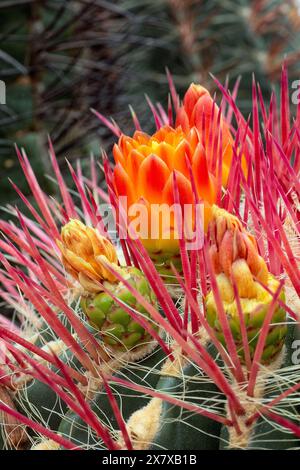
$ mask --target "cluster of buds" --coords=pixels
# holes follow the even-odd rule
[[[269,272],[265,261],[259,254],[256,240],[250,233],[246,231],[239,219],[226,211],[213,205],[212,212],[212,220],[209,227],[209,232],[212,243],[210,249],[210,256],[216,276],[218,288],[237,348],[240,357],[244,360],[244,352],[241,328],[237,304],[234,292],[234,283],[236,284],[246,328],[251,358],[253,358],[259,335],[272,300],[275,293],[279,287],[279,282]],[[276,303],[261,361],[268,363],[274,359],[283,346],[286,333],[286,313],[280,305]],[[206,312],[209,323],[215,330],[220,341],[226,346],[215,299],[212,290],[206,297]],[[278,297],[284,302],[284,293],[283,288]]]

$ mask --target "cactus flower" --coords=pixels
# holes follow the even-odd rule
[[[174,202],[174,173],[175,173],[181,207],[186,231],[193,234],[194,221],[192,208],[195,201],[193,190],[195,188],[199,198],[204,204],[204,227],[206,231],[210,216],[210,207],[216,202],[218,157],[220,153],[219,148],[222,144],[222,183],[226,185],[232,158],[233,139],[228,126],[222,116],[218,116],[219,109],[206,89],[199,85],[192,84],[185,95],[182,106],[177,109],[175,128],[164,124],[152,136],[138,130],[132,137],[122,134],[112,150],[116,164],[114,170],[114,186],[118,197],[126,197],[128,220],[132,221],[133,215],[137,212],[130,209],[139,207],[145,209],[144,216],[147,226],[152,229],[139,235],[160,273],[166,276],[170,275],[170,262],[181,272],[178,237],[183,235],[176,231],[176,218],[171,215],[166,216],[162,211],[162,204],[171,207]],[[163,214],[161,218],[158,214],[157,205],[161,205],[159,211]],[[222,134],[222,143],[218,142]],[[189,214],[185,208],[189,206]]]
[[[206,156],[199,133],[194,127],[185,134],[179,126],[176,130],[169,126],[164,126],[151,136],[138,131],[131,137],[122,135],[113,150],[116,165],[114,169],[114,178],[115,188],[118,196],[126,196],[128,208],[141,204],[146,210],[146,221],[149,231],[141,239],[161,273],[167,275],[171,259],[180,270],[178,235],[176,229],[174,213],[169,214],[169,221],[166,225],[167,216],[159,216],[158,211],[164,207],[168,209],[174,204],[174,182],[173,177],[175,171],[179,197],[179,201],[184,215],[186,206],[193,207],[194,198],[189,168],[185,157],[188,158],[193,175],[198,196],[204,201],[204,226],[209,219],[210,207],[215,201],[216,195],[215,177],[208,171]],[[151,237],[151,233],[155,233],[155,237]],[[192,216],[188,220],[192,221]]]
[[[201,135],[205,128],[205,150],[209,168],[215,176],[217,165],[213,164],[220,152],[219,133],[219,129],[222,129],[222,182],[224,186],[226,185],[230,169],[232,158],[234,141],[228,125],[221,114],[219,123],[218,121],[219,108],[212,98],[209,92],[203,86],[192,83],[186,93],[182,104],[177,113],[176,122],[176,126],[180,126],[185,133],[188,133],[191,128],[195,127]],[[245,170],[245,161],[242,166]]]
[[[253,360],[255,349],[262,326],[273,296],[263,288],[259,281],[273,293],[277,291],[279,283],[269,272],[265,261],[259,254],[255,238],[245,230],[238,218],[230,214],[223,209],[213,206],[212,211],[212,219],[209,229],[212,242],[210,253],[222,302],[229,322],[239,355],[244,360],[244,354],[239,316],[232,283],[232,277],[236,283],[246,327],[250,356]],[[282,348],[285,339],[287,328],[285,323],[286,314],[283,308],[276,304],[262,356],[262,362],[268,363],[273,360]],[[226,346],[214,296],[211,290],[206,298],[206,312],[208,321],[215,330],[220,341]],[[284,290],[280,294],[280,299],[284,301]]]
[[[101,290],[98,283],[104,281],[116,282],[116,278],[105,267],[105,263],[112,263],[116,267],[118,262],[116,250],[109,240],[99,234],[98,230],[84,225],[80,220],[72,219],[61,229],[61,240],[57,240],[57,244],[62,254],[62,261],[68,273],[78,280],[85,290],[94,292]],[[94,279],[97,283],[92,283]]]

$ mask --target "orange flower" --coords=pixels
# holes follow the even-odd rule
[[[205,152],[196,129],[191,129],[186,135],[180,128],[174,129],[166,125],[152,136],[136,131],[132,138],[123,135],[114,147],[113,152],[116,163],[114,174],[118,193],[129,197],[132,203],[142,198],[151,203],[173,203],[172,186],[172,171],[176,171],[181,203],[192,203],[193,198],[188,166],[185,156],[189,159],[192,168],[199,197],[211,203],[215,200],[215,193],[214,182],[207,168]]]
[[[215,179],[208,171],[205,153],[197,130],[193,128],[185,134],[179,126],[176,130],[166,125],[151,136],[137,131],[132,138],[124,135],[120,137],[119,142],[114,147],[113,152],[116,163],[114,171],[114,179],[117,196],[128,196],[128,208],[134,204],[140,204],[146,206],[149,221],[155,208],[152,204],[166,204],[169,208],[174,202],[173,176],[175,171],[181,206],[188,205],[192,206],[194,201],[189,169],[186,158],[189,160],[199,198],[205,201],[207,210],[215,201]],[[159,229],[159,237],[161,241],[163,230],[162,225]],[[171,220],[172,228],[174,228],[174,216]],[[156,242],[155,250],[161,248]]]
[[[179,196],[179,201],[183,210],[185,229],[193,231],[194,214],[192,209],[194,202],[193,187],[194,183],[199,198],[204,202],[204,227],[206,231],[210,217],[211,205],[216,202],[217,183],[215,167],[213,163],[214,154],[218,155],[218,147],[219,130],[217,105],[214,113],[216,118],[212,119],[213,101],[207,90],[200,86],[191,85],[184,98],[183,106],[179,109],[175,128],[165,125],[152,135],[136,131],[132,137],[122,135],[113,149],[113,153],[115,161],[114,176],[115,191],[118,196],[126,196],[128,218],[131,223],[135,214],[130,213],[130,208],[135,207],[145,210],[144,220],[147,219],[147,226],[152,230],[139,235],[145,246],[156,263],[164,265],[173,257],[178,257],[179,249],[178,239],[182,234],[177,234],[174,214],[158,215],[155,205],[165,205],[169,208],[174,204],[174,174],[176,178]],[[228,127],[221,117],[220,125],[223,132],[223,183],[227,180],[232,154],[232,148],[233,140]],[[188,204],[190,211],[186,218],[186,208]],[[157,236],[152,236],[153,227]],[[205,126],[205,132],[203,136],[203,122]]]
[[[224,186],[226,185],[232,159],[233,149],[232,151],[234,141],[229,128],[221,114],[219,126],[218,123],[218,117],[219,109],[207,89],[199,85],[191,84],[184,97],[183,104],[178,110],[176,120],[176,126],[181,126],[184,132],[188,133],[191,128],[195,127],[201,135],[205,128],[205,151],[210,171],[216,174],[217,164],[213,166],[213,161],[218,159],[220,146],[218,141],[219,137],[219,129],[222,129],[222,182]]]

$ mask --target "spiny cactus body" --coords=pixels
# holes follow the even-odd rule
[[[297,233],[299,186],[297,176],[300,164],[297,139],[298,119],[290,122],[287,101],[287,74],[283,69],[281,114],[274,127],[274,107],[268,113],[262,102],[264,125],[260,131],[257,102],[254,97],[254,125],[252,130],[239,111],[226,87],[219,86],[235,114],[239,129],[232,127],[233,151],[227,163],[225,183],[222,162],[223,146],[218,143],[224,127],[216,125],[212,113],[202,119],[204,128],[207,122],[216,131],[218,156],[212,152],[211,173],[215,182],[217,205],[210,206],[207,214],[208,230],[201,224],[202,242],[190,251],[186,238],[179,239],[182,273],[169,264],[181,292],[175,303],[140,238],[134,238],[129,225],[125,226],[128,236],[120,240],[126,264],[119,266],[115,248],[109,240],[95,200],[100,194],[107,200],[95,183],[83,179],[80,169],[70,171],[80,196],[81,207],[76,207],[72,194],[60,177],[61,201],[55,203],[42,192],[25,156],[19,156],[36,199],[37,211],[23,198],[35,221],[16,211],[11,212],[20,224],[0,221],[0,229],[6,236],[1,242],[3,269],[0,274],[5,300],[16,309],[22,323],[21,329],[0,321],[0,393],[1,430],[4,448],[35,448],[55,442],[55,448],[117,449],[241,449],[282,447],[292,449],[299,447],[299,364],[294,350],[299,332],[299,314],[297,307],[300,291],[298,258],[284,227],[288,213],[295,233]],[[133,332],[129,328],[145,330],[125,348],[105,343],[104,329],[109,325],[116,330],[123,345]],[[113,172],[105,155],[104,162],[110,199],[115,208],[118,195]],[[173,201],[187,194],[188,187],[172,168]],[[187,163],[192,200],[197,201],[196,169]],[[160,107],[153,110],[157,126],[165,130],[165,116]],[[55,157],[52,149],[52,163],[58,175]],[[111,127],[118,135],[121,131],[112,123]],[[190,101],[191,108],[197,105],[197,99]],[[173,89],[174,104],[179,104]],[[131,187],[119,185],[125,192]],[[190,128],[177,130],[190,133]],[[253,332],[258,339],[254,345]]]
[[[103,285],[108,292],[105,292],[83,296],[81,300],[81,307],[92,325],[101,331],[104,342],[115,349],[125,350],[131,349],[140,344],[147,344],[151,339],[151,335],[138,323],[132,318],[128,312],[109,295],[110,290],[117,299],[133,309],[145,319],[149,319],[149,315],[146,309],[138,303],[136,299],[120,281],[118,284],[110,284],[106,281]],[[137,268],[123,268],[122,273],[126,279],[130,282],[145,299],[154,304],[156,303],[155,298],[144,275]]]

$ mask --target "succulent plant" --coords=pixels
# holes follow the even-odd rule
[[[117,102],[135,105],[147,132],[151,133],[142,100],[140,86],[156,99],[161,99],[167,88],[164,76],[166,65],[172,72],[181,92],[193,81],[200,81],[213,92],[218,88],[208,76],[211,72],[223,80],[229,75],[231,86],[242,73],[244,78],[240,85],[239,102],[247,116],[251,110],[248,90],[253,69],[259,79],[263,96],[270,96],[270,82],[278,88],[282,58],[286,54],[292,76],[298,78],[299,20],[296,1],[260,1],[236,0],[231,2],[195,0],[184,1],[168,0],[151,2],[138,0],[118,0],[113,3],[90,0],[51,0],[40,2],[33,0],[22,2],[12,0],[0,4],[4,27],[1,36],[1,78],[7,83],[7,106],[1,106],[1,131],[0,136],[1,170],[5,177],[2,187],[4,201],[12,199],[15,194],[6,177],[16,180],[18,165],[14,157],[13,143],[24,146],[31,157],[32,164],[47,192],[56,190],[43,175],[48,170],[47,159],[40,160],[40,155],[46,154],[46,135],[50,132],[59,157],[59,163],[63,168],[66,151],[73,159],[97,151],[99,141],[107,142],[108,136],[103,127],[98,133],[97,123],[89,114],[88,109],[101,107],[106,114],[116,113]],[[128,120],[122,111],[122,125],[127,126]]]
[[[0,229],[5,236],[1,241],[1,282],[6,301],[15,308],[21,322],[20,329],[3,320],[0,325],[0,404],[2,443],[4,448],[65,449],[248,449],[299,448],[300,437],[299,358],[295,345],[299,338],[299,234],[298,217],[299,185],[298,118],[291,121],[288,108],[287,71],[283,69],[281,112],[279,122],[273,105],[268,112],[260,100],[264,126],[259,125],[255,83],[253,87],[253,128],[243,117],[226,87],[218,84],[235,115],[237,128],[232,124],[233,152],[224,188],[221,170],[217,179],[218,207],[212,205],[210,213],[210,228],[203,236],[203,243],[194,250],[188,250],[188,240],[182,237],[179,244],[183,273],[170,266],[180,289],[175,303],[139,237],[134,238],[129,226],[127,236],[119,239],[126,266],[119,265],[100,213],[100,195],[107,202],[108,198],[92,181],[84,180],[80,170],[70,168],[80,199],[68,189],[59,172],[54,153],[51,148],[52,164],[59,183],[62,199],[55,202],[42,191],[24,154],[19,157],[35,197],[37,210],[23,197],[32,218],[27,217],[19,210],[13,211],[11,224],[0,220]],[[106,347],[102,329],[116,312],[117,305],[123,309],[115,324],[126,319],[139,324],[146,332],[138,341],[148,342],[149,347],[133,344],[133,350]],[[251,298],[264,304],[264,310],[259,316],[259,326],[252,323],[257,312],[252,310],[250,323],[260,334],[254,349],[247,354],[253,341],[245,321]],[[104,165],[111,204],[116,207],[112,170],[104,154]],[[109,312],[97,329],[90,325],[89,296],[98,320],[109,302]],[[230,301],[235,302],[239,321],[233,324],[226,304]],[[235,335],[237,326],[241,331],[242,347]],[[293,198],[288,198],[284,188],[287,183]],[[279,343],[272,335],[272,330],[281,337]],[[120,289],[127,294],[120,300]],[[211,306],[216,319],[211,320]],[[268,295],[261,300],[264,289]],[[197,198],[194,185],[193,196]]]
[[[80,283],[83,289],[81,296],[80,304],[91,325],[100,331],[104,342],[113,349],[128,350],[149,343],[151,336],[136,319],[129,314],[131,309],[145,321],[149,318],[148,312],[127,289],[118,276],[122,276],[144,297],[155,306],[155,297],[145,277],[140,270],[132,266],[126,267],[119,267],[117,253],[114,246],[108,239],[100,234],[97,229],[86,226],[78,220],[71,219],[61,230],[61,239],[57,243],[62,254],[62,260],[67,272]]]
[[[152,337],[138,322],[134,320],[126,310],[129,306],[142,316],[145,321],[149,316],[146,309],[138,303],[136,299],[121,282],[114,284],[105,282],[104,285],[106,292],[102,292],[95,294],[82,297],[81,303],[81,307],[83,311],[87,316],[90,322],[95,328],[100,329],[104,342],[115,349],[131,349],[139,345],[149,343]],[[150,302],[155,304],[155,298],[144,275],[135,267],[131,267],[122,269],[122,274],[134,288]],[[108,293],[111,291],[116,300]],[[125,308],[121,306],[125,302]],[[116,303],[118,299],[121,303]]]

